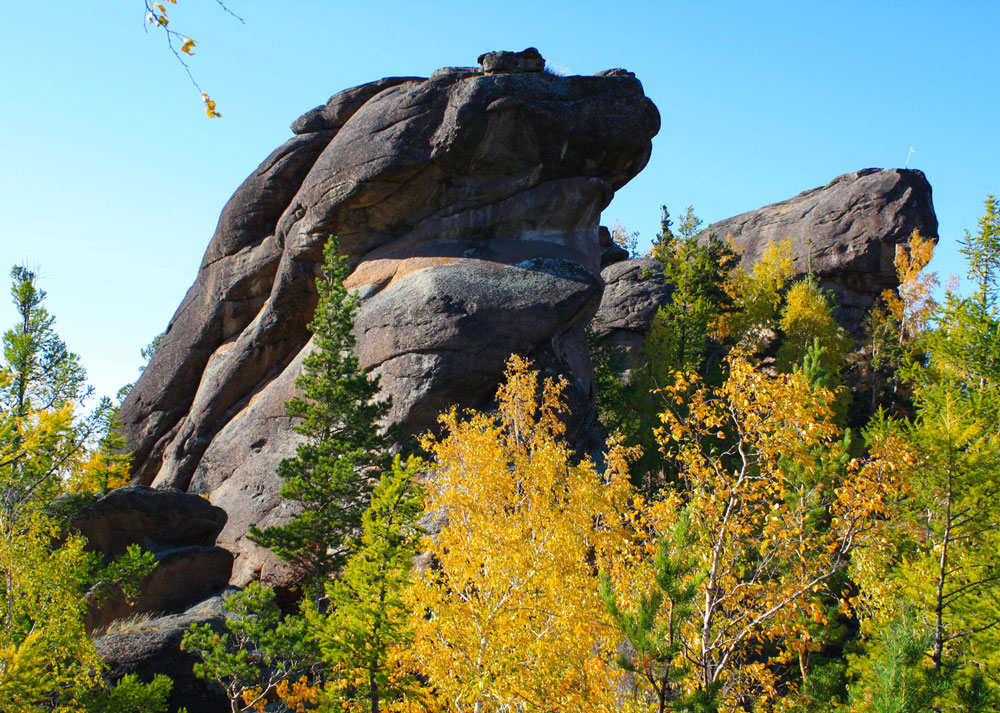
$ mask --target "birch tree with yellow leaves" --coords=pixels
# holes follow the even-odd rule
[[[498,395],[499,414],[447,412],[441,419],[444,436],[424,442],[435,459],[427,507],[443,524],[439,533],[425,544],[434,564],[418,579],[412,593],[416,622],[411,657],[435,693],[428,708],[448,712],[617,711],[612,628],[597,591],[597,570],[607,569],[628,536],[626,512],[630,493],[625,448],[611,447],[603,476],[589,459],[576,462],[570,448],[562,441],[563,382],[541,381],[526,360],[513,356]]]
[[[775,375],[764,373],[740,356],[730,357],[730,376],[720,388],[706,386],[696,374],[675,373],[673,383],[663,391],[667,405],[657,432],[663,454],[675,464],[681,480],[673,490],[649,505],[643,518],[659,542],[658,565],[653,567],[653,554],[636,565],[633,590],[646,592],[664,562],[672,562],[673,590],[680,593],[684,584],[694,587],[689,595],[659,597],[665,605],[654,615],[662,619],[685,610],[685,618],[665,629],[677,642],[671,665],[687,673],[674,683],[675,696],[704,692],[711,699],[698,710],[755,710],[783,698],[788,706],[796,680],[809,678],[810,654],[820,647],[818,628],[826,624],[830,606],[845,594],[831,586],[843,575],[853,551],[878,539],[882,520],[901,490],[900,470],[911,459],[903,444],[888,440],[872,442],[865,458],[851,458],[845,436],[832,419],[833,392],[813,386],[802,371]],[[672,534],[678,522],[687,522],[683,538]]]

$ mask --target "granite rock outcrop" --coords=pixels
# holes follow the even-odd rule
[[[559,76],[546,72],[537,49],[518,53],[487,53],[478,67],[441,69],[428,78],[394,77],[346,90],[293,122],[294,137],[273,152],[239,188],[224,209],[196,279],[170,323],[158,350],[121,409],[122,429],[134,458],[137,483],[204,494],[230,515],[218,543],[235,554],[232,582],[239,586],[256,577],[282,587],[295,575],[243,537],[251,523],[263,527],[284,521],[293,511],[278,495],[277,462],[294,453],[297,439],[283,410],[310,345],[307,327],[317,300],[314,282],[328,235],[336,235],[353,271],[347,282],[363,299],[356,323],[357,349],[363,366],[379,374],[383,391],[393,399],[391,418],[414,434],[432,426],[445,405],[481,406],[491,398],[510,352],[526,354],[548,373],[566,375],[574,407],[570,435],[582,434],[593,397],[592,373],[584,331],[601,299],[602,234],[598,218],[616,191],[646,166],[660,116],[632,74],[618,69],[598,76]]]
[[[719,238],[732,240],[742,250],[741,265],[748,270],[759,261],[770,243],[790,241],[796,280],[813,271],[822,287],[831,291],[838,302],[836,316],[851,333],[859,336],[867,310],[884,290],[899,286],[894,266],[897,245],[905,244],[914,230],[919,230],[923,236],[936,240],[938,224],[933,205],[931,188],[922,171],[902,169],[866,169],[836,177],[826,185],[805,191],[790,199],[713,223],[702,235],[712,232]],[[648,333],[657,309],[668,302],[672,291],[664,284],[656,262],[646,258],[619,260],[609,257],[601,274],[607,286],[593,324],[594,329],[632,354]]]

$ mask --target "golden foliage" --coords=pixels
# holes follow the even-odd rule
[[[901,324],[900,337],[901,341],[909,341],[926,330],[928,321],[936,306],[932,293],[938,282],[936,273],[923,272],[933,256],[935,242],[923,237],[918,230],[914,230],[907,244],[897,246],[894,264],[899,282],[898,292],[887,290],[883,292],[882,297],[890,313]]]
[[[427,438],[423,444],[435,457],[434,483],[429,494],[429,511],[446,521],[441,533],[425,542],[437,565],[424,573],[412,591],[417,623],[411,656],[436,693],[430,709],[453,711],[614,711],[612,633],[597,590],[597,569],[608,569],[627,537],[625,512],[630,491],[626,465],[632,453],[614,444],[603,477],[588,459],[575,464],[572,452],[561,441],[564,382],[540,381],[528,362],[514,355],[508,364],[506,384],[500,388],[498,416],[469,411],[462,419],[454,409],[440,418],[446,435],[439,439]]]
[[[749,273],[739,265],[731,272],[723,286],[733,303],[734,309],[719,316],[715,338],[732,343],[751,352],[758,350],[762,345],[763,331],[775,325],[785,286],[794,274],[790,239],[782,242],[769,243],[761,258]]]
[[[780,326],[785,336],[777,357],[779,370],[788,371],[801,364],[808,350],[816,339],[825,350],[822,359],[823,365],[835,373],[843,366],[845,358],[851,347],[851,341],[833,315],[833,309],[827,294],[809,278],[793,285],[786,295],[785,304],[781,311]]]
[[[810,652],[817,649],[817,631],[827,624],[828,583],[847,566],[850,553],[875,538],[892,501],[901,494],[901,469],[911,462],[896,442],[879,444],[865,459],[850,458],[841,432],[832,419],[833,392],[814,388],[803,373],[767,375],[739,355],[730,358],[730,377],[720,388],[705,386],[695,374],[675,373],[673,384],[663,391],[667,405],[656,433],[666,456],[676,464],[681,480],[675,493],[652,508],[648,519],[662,536],[682,514],[690,520],[690,542],[683,546],[700,557],[701,571],[689,575],[697,580],[696,613],[682,628],[684,658],[695,663],[690,687],[706,689],[722,685],[724,710],[745,710],[775,698],[781,689],[772,664],[798,659],[805,670]]]

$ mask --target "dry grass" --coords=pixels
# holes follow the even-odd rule
[[[131,632],[145,627],[149,622],[162,616],[161,612],[145,612],[143,613],[134,613],[124,617],[115,620],[106,625],[95,630],[90,634],[92,638],[96,638],[111,634]]]

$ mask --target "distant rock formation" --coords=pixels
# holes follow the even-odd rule
[[[882,291],[898,287],[894,263],[896,246],[907,241],[914,229],[919,229],[923,236],[937,241],[938,222],[933,207],[931,186],[919,170],[870,168],[838,176],[825,186],[803,192],[792,198],[712,224],[710,228],[720,239],[730,235],[743,250],[742,263],[744,267],[752,266],[760,259],[769,243],[791,239],[795,272],[801,277],[812,271],[819,279],[821,286],[833,292],[839,304],[838,317],[849,330],[858,335],[865,314]]]
[[[838,301],[837,318],[854,335],[860,334],[865,314],[882,291],[899,286],[894,266],[897,245],[905,243],[916,228],[926,237],[936,240],[938,224],[933,206],[931,188],[922,171],[901,169],[867,169],[835,178],[825,186],[806,191],[790,199],[714,223],[702,235],[712,232],[719,238],[732,238],[742,250],[742,267],[749,269],[760,260],[769,243],[791,240],[795,276],[802,278],[811,271],[818,277],[821,286],[832,291]],[[601,274],[607,286],[593,324],[595,330],[632,353],[646,336],[658,308],[669,301],[671,292],[657,273],[657,264],[648,258],[607,263]]]
[[[244,540],[248,526],[282,523],[292,513],[278,495],[277,463],[294,452],[298,438],[283,410],[310,345],[307,327],[317,300],[314,282],[327,236],[337,235],[353,269],[348,284],[364,298],[355,327],[362,366],[375,369],[393,402],[392,417],[413,433],[433,426],[438,412],[448,405],[481,406],[491,398],[512,351],[531,357],[542,369],[568,377],[574,417],[569,433],[580,436],[593,399],[593,377],[583,329],[597,310],[603,287],[599,271],[610,242],[599,229],[599,215],[615,193],[647,164],[660,116],[632,74],[618,69],[588,77],[551,75],[536,49],[519,53],[489,53],[480,57],[481,67],[439,69],[428,78],[392,77],[340,92],[291,124],[296,136],[273,152],[236,192],[223,211],[196,280],[171,321],[160,346],[121,409],[122,430],[134,455],[136,482],[205,494],[230,516],[218,542],[236,555],[232,583],[241,585],[256,577],[280,586],[295,578],[274,556]]]

